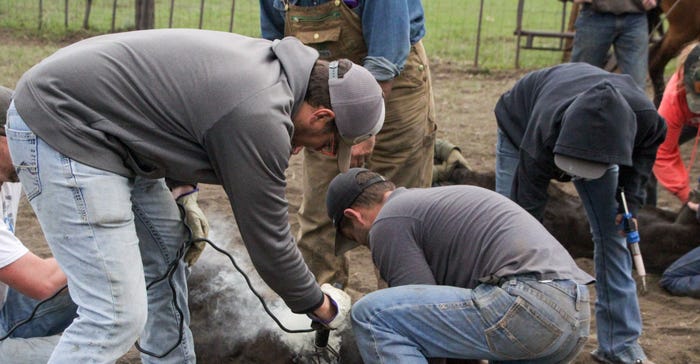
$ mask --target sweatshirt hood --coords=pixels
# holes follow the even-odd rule
[[[565,111],[562,120],[558,137],[554,147],[553,153],[600,163],[631,166],[633,149],[637,128],[636,115],[620,93],[609,81],[604,80],[577,96]]]
[[[314,49],[305,45],[295,37],[286,37],[281,40],[274,40],[272,46],[272,51],[281,63],[288,80],[288,83],[294,95],[294,103],[292,115],[295,115],[305,96],[309,81],[309,78],[315,62],[319,57],[318,52]]]

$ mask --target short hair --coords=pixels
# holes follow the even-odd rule
[[[331,108],[331,104],[328,81],[329,79],[329,61],[318,59],[314,65],[311,72],[304,100],[313,107],[322,107]],[[352,62],[347,59],[339,59],[338,76],[340,79],[352,66]]]
[[[363,190],[357,197],[350,207],[352,208],[363,207],[368,207],[382,202],[383,199],[386,192],[395,190],[396,186],[393,182],[386,180],[385,181],[374,183]],[[370,171],[364,171],[357,174],[355,178],[358,184],[362,184],[380,175],[377,173]],[[343,219],[339,227],[341,230],[350,224],[348,219]]]

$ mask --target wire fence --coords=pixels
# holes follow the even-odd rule
[[[517,37],[514,33],[518,24],[518,10],[521,6],[521,29],[560,33],[562,22],[569,22],[571,4],[564,10],[562,0],[422,0],[425,10],[427,33],[425,44],[431,58],[472,68],[506,69],[515,67]],[[42,35],[69,35],[82,32],[93,34],[133,30],[136,23],[136,0],[0,0],[0,28]],[[155,28],[196,28],[234,32],[255,37],[260,36],[258,0],[155,0]],[[518,60],[521,67],[534,68],[560,63],[562,59],[562,52],[537,50],[531,48],[556,48],[562,40],[555,37],[536,37],[528,49],[521,49]],[[528,38],[521,38],[521,44],[525,44]]]

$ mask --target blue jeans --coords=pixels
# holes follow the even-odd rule
[[[596,288],[597,298],[595,306],[598,343],[598,350],[610,358],[618,360],[623,363],[632,363],[637,359],[646,359],[638,340],[642,330],[642,324],[635,282],[632,276],[632,260],[625,238],[619,234],[621,228],[615,224],[618,205],[615,196],[618,184],[619,167],[615,165],[608,169],[602,177],[594,180],[574,179],[573,183],[580,197],[588,218],[594,245],[594,263],[596,278]]]
[[[587,287],[568,280],[540,282],[531,277],[514,277],[499,285],[482,284],[473,289],[432,285],[409,285],[379,290],[366,295],[354,305],[351,312],[354,332],[364,363],[427,363],[427,358],[489,359],[494,363],[516,361],[520,363],[561,363],[573,359],[585,343],[589,334],[590,314],[589,299]]]
[[[615,223],[617,204],[615,197],[618,181],[619,166],[613,166],[598,180],[574,180],[574,184],[581,199],[590,225],[594,243],[594,262],[596,277],[596,319],[599,350],[609,357],[625,362],[634,362],[634,359],[644,359],[645,355],[638,341],[642,328],[641,316],[636,291],[636,284],[632,276],[632,263],[625,239],[618,234],[619,228]],[[505,190],[499,192],[510,198],[512,181],[518,165],[519,157],[514,146],[500,132],[497,153],[496,185]]]
[[[71,301],[69,294],[65,291],[54,298],[42,304],[30,321],[20,326],[6,339],[0,342],[0,362],[7,363],[11,360],[18,363],[25,363],[46,362],[50,356],[58,340],[54,335],[60,334],[75,319],[77,306]],[[0,337],[6,336],[10,329],[20,322],[28,318],[39,301],[24,295],[10,288],[8,292],[6,301],[0,312]]]
[[[665,270],[659,283],[665,289],[674,295],[695,297],[700,299],[700,247],[697,247],[681,257]]]
[[[622,72],[631,76],[640,89],[645,90],[646,86],[646,78],[648,70],[648,46],[649,40],[648,33],[647,18],[645,13],[629,13],[618,15],[610,13],[599,13],[591,10],[589,5],[584,5],[578,15],[575,24],[575,34],[571,58],[571,62],[584,62],[604,69],[608,51],[613,45],[617,64]]]
[[[497,135],[496,154],[495,179],[495,192],[496,192],[511,199],[512,185],[515,173],[519,162],[519,148],[514,145],[499,127]]]
[[[190,363],[195,361],[187,305],[186,268],[178,254],[188,236],[177,207],[164,181],[125,177],[80,163],[58,152],[30,131],[12,104],[8,112],[7,135],[10,152],[25,192],[36,214],[52,252],[67,276],[70,296],[78,306],[78,317],[65,331],[51,358],[50,363],[107,363],[116,361],[139,339],[142,348],[159,356],[175,345],[180,334],[179,323],[183,320],[183,337],[178,346],[163,359],[142,355],[143,363]],[[172,264],[177,262],[170,279],[160,280]],[[183,314],[177,312],[175,301]]]

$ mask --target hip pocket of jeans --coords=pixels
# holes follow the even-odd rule
[[[518,297],[502,318],[494,325],[485,331],[486,339],[491,350],[496,353],[510,359],[521,359],[542,354],[554,344],[562,333],[551,321],[536,312],[534,308],[522,298]]]
[[[6,131],[8,143],[13,165],[29,201],[41,193],[41,185],[38,171],[37,154],[37,137],[32,131],[25,130],[12,129],[12,117],[9,117]]]

